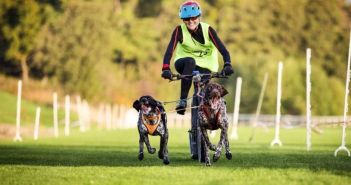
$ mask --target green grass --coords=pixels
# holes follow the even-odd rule
[[[312,151],[306,152],[304,129],[281,130],[282,147],[269,147],[269,143],[274,137],[273,129],[266,133],[258,129],[254,143],[249,143],[250,128],[239,128],[239,140],[230,142],[233,158],[230,162],[223,156],[209,168],[189,158],[188,136],[185,129],[170,129],[169,152],[171,164],[166,167],[156,155],[146,154],[143,161],[137,161],[138,145],[138,135],[136,129],[109,131],[97,130],[81,133],[74,131],[69,137],[47,138],[36,141],[27,138],[21,143],[14,143],[10,140],[0,141],[0,184],[129,184],[148,184],[152,185],[159,184],[212,184],[320,184],[351,184],[351,158],[342,153],[336,159],[333,155],[334,150],[340,145],[341,129],[326,129],[322,135],[313,134]],[[151,144],[158,148],[159,138],[151,137]],[[351,143],[351,138],[348,137],[347,143]],[[213,140],[218,141],[218,136]]]
[[[36,104],[22,99],[21,102],[21,125],[26,125],[33,124],[35,120],[36,110],[36,109],[39,105],[41,108],[40,124],[46,126],[52,126],[53,124],[53,112],[52,105],[48,105]],[[0,124],[2,123],[11,124],[15,124],[16,122],[17,99],[17,97],[9,93],[0,90]],[[61,107],[58,112],[59,121],[64,119],[64,108]],[[71,120],[77,120],[77,116],[76,114],[72,112],[71,115]]]

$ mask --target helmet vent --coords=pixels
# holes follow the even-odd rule
[[[197,17],[201,15],[201,9],[199,3],[196,3],[198,2],[191,0],[189,0],[187,1],[181,5],[179,13],[179,16],[181,19],[193,17]]]

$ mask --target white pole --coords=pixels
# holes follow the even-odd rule
[[[86,130],[90,130],[90,110],[89,105],[87,101],[87,100],[84,99],[82,102],[82,115],[84,122],[83,120],[85,127]]]
[[[237,79],[236,89],[235,98],[235,102],[233,116],[233,124],[231,136],[230,138],[235,140],[238,139],[237,127],[238,123],[239,115],[239,109],[240,101],[241,91],[242,79],[243,78],[239,77]]]
[[[254,137],[255,132],[255,128],[257,125],[258,120],[260,113],[261,109],[264,96],[264,94],[266,87],[268,79],[268,73],[266,72],[264,76],[264,78],[262,88],[260,93],[259,100],[257,107],[255,116],[255,120],[253,122],[253,128],[251,136],[249,139],[249,141],[252,141]]]
[[[40,119],[40,113],[41,111],[40,107],[37,107],[36,112],[35,122],[34,131],[34,140],[38,140],[39,131]]]
[[[21,100],[22,86],[22,82],[20,79],[18,82],[18,87],[17,104],[16,121],[16,134],[14,139],[15,143],[17,141],[22,141],[22,139],[20,135],[20,122],[21,106]]]
[[[118,108],[120,108],[115,104],[113,104],[112,113],[112,127],[115,131],[118,127],[118,110],[119,112]]]
[[[111,114],[111,106],[110,104],[106,104],[105,107],[105,113],[106,119],[105,117],[106,123],[106,127],[109,131],[110,130],[112,125],[111,122],[112,117]]]
[[[78,120],[80,128],[80,130],[81,132],[85,132],[85,124],[83,118],[82,111],[82,107],[81,98],[82,97],[78,96],[76,98],[76,104],[78,116]]]
[[[71,96],[67,95],[65,97],[65,136],[69,136],[70,132],[70,97]]]
[[[174,128],[178,128],[178,123],[177,125],[178,119],[180,117],[176,116],[174,118]]]
[[[118,105],[118,128],[123,128],[123,123],[122,118],[123,114],[122,116],[123,109],[122,105]]]
[[[104,108],[103,104],[100,103],[98,110],[97,120],[98,128],[103,128],[104,118]]]
[[[348,103],[349,88],[350,74],[350,69],[351,51],[351,30],[350,33],[349,50],[348,57],[347,72],[346,81],[345,92],[344,105],[344,109],[342,135],[342,142],[340,147],[335,150],[334,155],[336,157],[338,153],[338,152],[342,150],[347,152],[348,156],[350,156],[350,151],[347,149],[346,144],[346,131],[347,121]]]
[[[119,117],[118,115],[119,128],[124,128],[124,125],[123,116],[125,112],[124,111],[124,107],[121,105],[119,105]]]
[[[126,117],[127,109],[124,105],[121,106],[122,110],[123,111],[120,111],[121,120],[121,124],[122,128],[128,128],[128,123],[126,123],[126,119],[127,121]]]
[[[307,48],[306,63],[306,143],[307,151],[310,151],[311,149],[311,105],[310,101],[311,87],[311,78],[310,80],[311,74],[311,62],[310,64],[311,58],[311,49],[309,48]]]
[[[181,117],[177,116],[176,119],[176,128],[181,128],[181,119],[180,121]],[[126,127],[128,126],[127,124]]]
[[[105,123],[104,121],[105,125],[105,128],[108,129],[109,129],[108,120],[108,109],[107,104],[104,104],[104,119]]]
[[[57,137],[59,136],[58,123],[58,109],[57,94],[58,93],[54,92],[53,97],[53,113],[54,129],[54,136]]]
[[[282,143],[279,138],[280,126],[280,120],[281,114],[280,110],[281,104],[281,94],[282,88],[281,90],[282,76],[283,64],[280,60],[278,68],[278,74],[277,91],[277,98],[276,115],[275,132],[275,137],[273,141],[271,142],[271,146],[273,146],[276,144],[278,144],[280,146],[282,146]]]
[[[91,121],[92,117],[91,114],[91,110],[88,102],[86,100],[86,114],[88,115],[86,115],[88,127],[89,131],[91,128]]]
[[[258,105],[256,111],[254,125],[255,127],[257,124],[261,109],[264,96],[264,94],[266,87],[268,79],[268,73],[265,73],[263,82],[263,86],[260,93]]]

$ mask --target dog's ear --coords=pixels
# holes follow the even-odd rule
[[[157,106],[162,113],[166,111],[165,110],[162,103],[158,101],[155,102],[157,102]]]
[[[156,100],[152,98],[151,100],[150,98],[150,105],[153,107],[157,107],[158,104]]]
[[[141,108],[141,105],[139,100],[135,100],[133,104],[133,108],[134,108],[139,112]]]
[[[153,98],[152,96],[148,96],[149,104],[153,107],[157,107],[158,105],[158,101]]]
[[[223,97],[228,94],[228,92],[225,88],[225,87],[221,85],[221,91],[220,89],[221,93],[221,97]]]

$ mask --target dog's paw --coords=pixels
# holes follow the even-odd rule
[[[168,165],[170,162],[168,158],[164,158],[166,159],[163,159],[163,163],[166,165]]]
[[[213,160],[214,162],[218,161],[218,160],[220,157],[220,155],[216,154],[218,155],[214,154],[213,156]]]
[[[158,154],[159,159],[163,159],[164,157],[163,152],[159,151]]]
[[[215,151],[216,151],[216,145],[213,144],[212,143],[209,147],[210,150]]]
[[[144,156],[143,152],[140,152],[138,156],[138,158],[140,161],[143,160]]]
[[[229,160],[233,159],[232,158],[232,154],[229,152],[227,153],[226,154],[226,158]]]
[[[149,150],[147,151],[151,154],[154,154],[156,151],[156,149],[154,148],[152,148]]]
[[[191,159],[196,160],[198,160],[198,155],[196,154],[192,154],[191,157]]]
[[[205,162],[205,166],[211,166],[210,160],[206,160]]]

